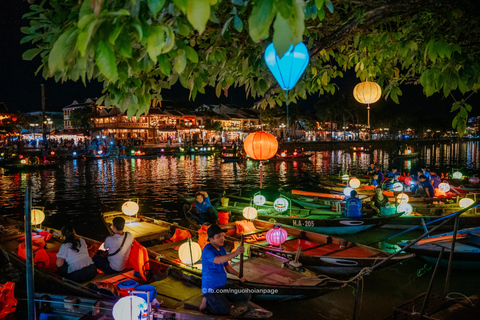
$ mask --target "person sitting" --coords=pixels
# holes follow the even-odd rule
[[[380,185],[381,185],[384,179],[384,176],[382,172],[379,167],[376,167],[375,170],[377,171],[374,173],[378,175],[377,181],[379,186]]]
[[[201,225],[207,222],[211,224],[215,224],[218,218],[217,210],[213,207],[208,196],[207,192],[203,191],[196,192],[196,200],[195,207],[193,207],[187,212],[195,221]]]
[[[299,157],[303,156],[303,148],[301,147],[297,147],[295,150],[296,154],[294,154],[295,157]]]
[[[429,171],[428,171],[426,167],[425,167],[423,168],[422,169],[423,176],[424,174],[426,178],[429,182],[431,179],[431,175]]]
[[[124,270],[126,266],[130,252],[134,239],[132,235],[128,232],[123,231],[125,224],[125,219],[121,217],[115,217],[112,222],[112,229],[115,235],[107,237],[104,244],[104,248],[110,253],[106,256],[94,255],[93,260],[97,268],[108,274],[112,274],[120,272]]]
[[[388,172],[388,178],[398,179],[400,177],[400,173],[397,170],[397,168],[392,168],[392,170]]]
[[[207,234],[209,243],[205,246],[202,252],[202,292],[204,296],[200,309],[203,312],[207,311],[212,314],[229,316],[233,314],[232,303],[239,304],[238,309],[245,308],[246,310],[248,302],[251,298],[251,294],[235,292],[234,291],[243,289],[240,287],[227,283],[227,272],[239,278],[243,283],[245,279],[244,275],[240,278],[240,274],[228,262],[235,257],[244,253],[245,249],[243,246],[239,246],[236,250],[228,254],[223,246],[225,238],[224,233],[227,229],[222,229],[217,225],[212,225],[207,230]],[[218,292],[221,290],[225,292]]]
[[[378,174],[374,174],[370,182],[370,185],[373,186],[377,187],[379,186],[378,181]]]
[[[352,189],[349,200],[347,198],[345,209],[345,216],[349,218],[354,218],[361,217],[362,215],[362,210],[361,212],[362,204],[362,200],[359,199],[356,191]]]
[[[66,225],[61,230],[64,241],[57,254],[56,265],[60,274],[67,279],[80,283],[88,281],[94,278],[97,273],[97,269],[89,255],[87,246],[85,240],[82,238],[77,238],[75,231],[72,226]]]
[[[370,204],[373,210],[374,209],[378,215],[379,214],[381,213],[381,208],[386,206],[385,205],[390,201],[388,201],[388,197],[383,194],[382,188],[378,187],[377,187],[375,191],[375,194],[372,199]]]
[[[419,178],[421,186],[424,188],[426,195],[426,197],[433,198],[435,194],[434,193],[434,189],[431,183],[430,183],[425,175],[421,175]]]
[[[366,174],[370,176],[375,174],[376,172],[376,168],[375,163],[370,163],[369,168],[368,166]]]
[[[437,189],[438,187],[442,181],[440,177],[436,173],[432,172],[431,173],[431,181],[430,181],[434,189]]]

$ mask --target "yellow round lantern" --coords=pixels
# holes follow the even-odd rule
[[[244,142],[244,148],[247,155],[253,159],[258,160],[267,160],[273,157],[276,153],[278,149],[278,142],[276,138],[271,134],[262,131],[258,131],[248,135]]]
[[[251,207],[245,207],[243,210],[243,216],[247,219],[252,220],[250,219],[255,219],[257,216],[257,210],[255,208]]]
[[[195,242],[193,242],[189,239],[187,242],[181,245],[178,252],[179,256],[180,259],[183,263],[192,265],[199,261],[201,259],[202,251],[202,250],[199,244]]]
[[[31,209],[31,222],[33,225],[37,225],[42,223],[44,221],[45,217],[45,215],[43,211],[37,209],[33,209],[32,211]]]
[[[409,196],[406,194],[402,193],[397,196],[397,201],[399,204],[404,203],[408,203],[409,201]]]
[[[438,190],[442,192],[449,192],[450,190],[450,185],[448,183],[444,182],[445,183],[440,183],[438,186]]]
[[[136,215],[138,213],[139,207],[137,203],[132,201],[126,201],[122,206],[122,212],[127,215],[130,216]]]
[[[360,83],[355,86],[353,93],[356,100],[361,103],[365,104],[369,104],[377,102],[381,97],[381,87],[377,83],[369,81],[365,81]]]
[[[356,188],[360,187],[360,180],[356,178],[351,178],[353,179],[350,179],[349,183],[350,187],[355,189]]]
[[[470,198],[464,198],[459,201],[459,206],[463,208],[467,208],[468,207],[474,203],[474,200]]]

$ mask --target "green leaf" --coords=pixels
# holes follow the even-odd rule
[[[322,8],[318,10],[317,15],[320,21],[323,21],[325,17],[325,11],[323,7]]]
[[[182,36],[187,37],[189,34],[191,29],[190,28],[187,24],[182,22],[178,19],[177,18],[178,33]]]
[[[73,33],[74,29],[70,28],[60,35],[60,37],[56,40],[50,53],[48,56],[48,68],[51,76],[57,71],[63,69],[64,65],[65,52],[67,47],[67,42],[71,34]]]
[[[209,19],[210,15],[210,5],[209,0],[188,0],[187,15],[188,20],[195,29],[199,31],[200,34],[204,32],[206,24]]]
[[[158,58],[158,63],[160,71],[166,76],[169,76],[171,72],[171,68],[172,68],[168,58],[166,55],[160,55]]]
[[[187,62],[185,51],[181,49],[177,51],[177,56],[175,57],[174,64],[174,71],[179,74],[181,74],[184,70],[186,66]]]
[[[149,9],[152,13],[154,15],[161,11],[162,8],[164,7],[166,0],[147,0],[147,4]]]
[[[116,47],[120,56],[127,58],[131,58],[132,56],[132,45],[131,45],[129,33],[125,32],[121,32],[115,43],[115,47]]]
[[[276,14],[276,9],[274,5],[274,0],[265,0],[261,1],[257,1],[254,6],[250,15],[248,22],[249,34],[253,41],[256,42],[265,39],[269,36],[269,29],[272,22]]]
[[[194,63],[198,63],[198,59],[199,60],[197,52],[191,47],[190,46],[186,46],[185,49],[186,55],[188,59],[189,60]]]
[[[223,35],[228,27],[229,24],[234,17],[232,17],[228,19],[225,23],[222,29],[221,34]]]
[[[391,89],[390,96],[393,101],[397,104],[399,104],[399,98],[398,100],[397,89],[399,88],[395,87]]]
[[[88,26],[88,29],[81,31],[77,39],[77,46],[78,50],[83,57],[85,55],[92,36],[102,22],[101,20],[94,19]]]
[[[23,60],[32,60],[38,53],[42,52],[42,49],[38,48],[32,48],[34,49],[30,49],[24,52],[22,56]]]
[[[428,54],[429,58],[432,62],[435,62],[437,57],[437,51],[435,45],[435,39],[431,39],[427,45]]]
[[[326,70],[324,73],[323,71],[322,80],[323,85],[328,85],[328,73]]]
[[[173,0],[173,3],[184,13],[186,13],[189,0]]]
[[[100,41],[97,45],[95,57],[96,63],[100,71],[105,77],[111,81],[114,81],[118,76],[116,60],[114,51],[112,49],[109,45],[102,41]]]
[[[161,54],[163,49],[165,45],[164,26],[150,26],[149,29],[147,43],[147,52],[149,56],[153,61],[155,64],[157,61],[157,56]]]
[[[457,125],[458,117],[458,113],[452,121],[452,128],[453,128],[455,129]]]
[[[322,9],[325,2],[325,0],[315,0],[315,4],[318,10],[321,10]]]
[[[241,19],[237,16],[235,16],[234,21],[234,26],[235,28],[238,32],[242,32],[243,30],[243,23]]]
[[[280,1],[277,1],[275,5],[277,7],[276,8],[283,18],[288,19],[290,16],[292,12],[293,6],[293,1],[291,0],[284,0]]]
[[[328,8],[331,13],[335,12],[334,11],[334,8],[332,3],[331,0],[325,0],[325,4],[327,8]]]
[[[472,106],[469,104],[465,103],[465,107],[468,112],[471,112],[472,110]]]
[[[115,27],[115,28],[109,35],[108,40],[110,44],[114,45],[116,40],[120,34],[123,28],[123,25],[120,24]]]
[[[303,11],[299,3],[295,2],[293,8],[291,17],[287,20],[282,17],[278,12],[274,24],[274,30],[273,41],[275,49],[280,59],[287,51],[291,45],[296,45],[303,40],[304,24],[304,16]]]
[[[217,98],[220,98],[222,89],[221,83],[219,83],[221,82],[217,83],[216,88],[216,94]]]

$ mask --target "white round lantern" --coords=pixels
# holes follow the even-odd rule
[[[406,203],[402,203],[397,206],[397,213],[405,212],[404,213],[403,215],[409,215],[413,212],[413,208],[410,204]]]
[[[356,178],[351,178],[353,179],[350,179],[349,183],[350,187],[355,189],[356,188],[360,187],[360,180]]]
[[[349,178],[349,176],[350,175],[346,174],[342,176],[342,180],[347,180],[348,182]]]
[[[345,196],[350,197],[351,195],[351,191],[355,190],[354,189],[350,187],[346,187],[343,192]]]
[[[266,201],[266,198],[262,195],[255,195],[254,199],[253,200],[254,204],[257,205],[264,205]]]
[[[247,219],[252,220],[250,219],[255,219],[257,216],[257,210],[255,208],[251,207],[245,207],[243,210],[243,216]]]
[[[132,201],[126,201],[122,206],[122,212],[127,215],[130,216],[136,215],[138,213],[139,207],[137,203]]]
[[[131,295],[133,296],[127,296],[120,299],[116,302],[113,308],[112,313],[115,320],[148,320],[148,307],[147,302],[142,298],[137,296]]]
[[[402,193],[397,196],[397,202],[400,204],[404,203],[408,203],[409,202],[409,198],[407,194]]]
[[[403,187],[402,183],[398,182],[395,182],[392,187],[394,191],[400,192],[403,191]]]
[[[474,200],[470,198],[464,198],[459,201],[459,206],[463,208],[467,208],[468,207],[474,203]]]
[[[190,240],[188,240],[188,241],[180,246],[179,251],[178,250],[180,260],[184,263],[190,265],[194,264],[200,260],[202,254],[202,250],[199,244]]]
[[[439,191],[444,192],[449,192],[450,190],[450,185],[448,183],[444,182],[445,183],[440,183],[438,186]]]
[[[456,179],[462,179],[463,176],[461,172],[458,171],[453,173],[453,178]]]
[[[32,225],[36,225],[40,224],[44,221],[45,217],[45,215],[43,211],[37,209],[33,209],[32,211],[31,209],[31,223]]]
[[[284,198],[277,198],[274,202],[274,209],[279,212],[283,212],[287,210],[288,208],[288,201]]]

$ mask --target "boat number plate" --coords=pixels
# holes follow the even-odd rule
[[[315,225],[315,224],[314,220],[292,220],[292,224],[293,226],[304,227],[314,227]]]

